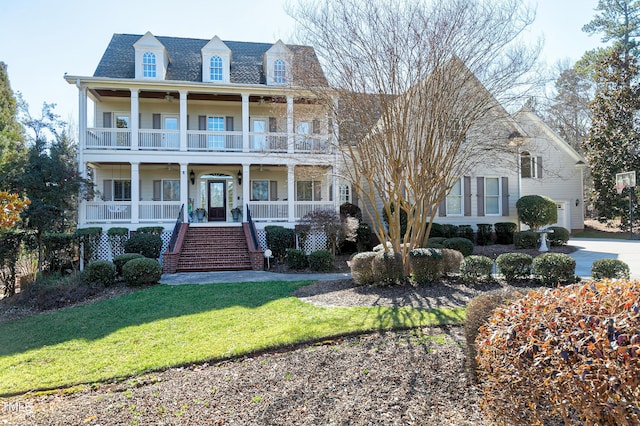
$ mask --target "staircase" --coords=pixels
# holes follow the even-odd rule
[[[252,266],[243,227],[188,227],[177,265],[177,272],[219,271],[238,270],[251,270]]]

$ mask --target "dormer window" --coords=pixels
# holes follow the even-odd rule
[[[286,67],[285,63],[281,59],[277,59],[274,63],[274,67],[273,71],[274,81],[279,84],[282,84],[286,82]]]
[[[145,52],[143,56],[143,77],[151,78],[155,78],[157,74],[156,73],[156,57],[154,53],[150,52]]]
[[[212,56],[210,60],[210,81],[223,81],[223,62],[221,56]]]

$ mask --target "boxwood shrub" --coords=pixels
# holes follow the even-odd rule
[[[444,248],[441,249],[443,256],[443,271],[445,274],[454,273],[459,273],[460,271],[461,264],[464,258],[463,254],[457,250]]]
[[[443,229],[444,237],[449,238],[454,238],[459,236],[459,228],[457,225],[449,224],[445,224],[441,226],[444,228]]]
[[[548,240],[551,246],[559,246],[566,245],[570,238],[570,231],[564,227],[554,226],[546,228],[555,232],[547,234]]]
[[[126,241],[124,247],[125,253],[138,253],[148,258],[155,259],[159,258],[162,247],[162,241],[160,235],[151,233],[137,233]]]
[[[596,260],[592,263],[591,272],[592,279],[601,280],[606,278],[619,279],[629,279],[630,275],[629,265],[622,261],[617,259],[606,258]]]
[[[287,264],[290,269],[299,270],[307,268],[309,266],[309,262],[308,258],[306,254],[303,250],[291,249],[287,249]]]
[[[508,282],[529,277],[531,273],[531,268],[533,257],[524,253],[503,253],[497,257],[496,262],[499,271],[505,278]]]
[[[445,248],[453,249],[458,251],[462,253],[464,257],[471,255],[473,251],[474,244],[466,238],[456,237],[454,238],[448,238],[442,243]]]
[[[314,271],[327,272],[333,270],[334,262],[334,258],[333,254],[329,251],[325,250],[313,251],[309,256],[309,265],[310,269]]]
[[[473,244],[474,240],[474,233],[473,228],[469,225],[460,225],[459,228],[459,236],[463,238],[470,240]]]
[[[111,262],[103,260],[99,260],[89,263],[85,268],[84,273],[84,277],[87,283],[91,286],[104,287],[108,287],[113,285],[115,281],[115,276],[116,272],[114,264]]]
[[[430,237],[427,242],[426,247],[428,248],[432,247],[433,248],[443,248],[443,242],[447,239],[444,237]]]
[[[408,257],[410,268],[411,268],[413,281],[419,284],[427,284],[432,283],[444,275],[444,266],[443,262],[444,258],[442,251],[443,250],[431,248],[417,248],[409,251]]]
[[[514,234],[517,228],[517,224],[510,222],[499,222],[494,224],[494,227],[496,235],[496,244],[507,245],[514,243]]]
[[[436,238],[445,238],[443,226],[441,224],[433,222],[431,226],[430,234],[429,235],[429,239]]]
[[[113,263],[115,266],[116,274],[121,277],[123,273],[123,266],[129,261],[138,258],[144,258],[144,256],[138,253],[126,253],[121,255],[113,257]]]
[[[377,254],[377,252],[370,251],[372,252],[365,252],[354,255],[350,261],[350,268],[353,281],[357,285],[366,285],[374,283],[374,276],[372,263],[374,258]]]
[[[405,276],[402,261],[402,255],[399,253],[382,251],[377,253],[372,262],[372,268],[375,284],[384,285],[389,285],[403,283]]]
[[[571,283],[575,282],[575,274],[576,262],[572,257],[566,254],[558,253],[544,253],[534,258],[532,264],[532,272],[539,277],[544,285],[555,285],[559,283]]]
[[[139,286],[156,284],[160,280],[162,273],[162,267],[155,259],[147,258],[136,258],[138,259],[133,259],[124,264],[123,269],[123,277],[128,286]]]
[[[273,256],[281,262],[285,260],[286,253],[287,248],[293,248],[295,243],[295,232],[293,229],[285,228],[281,226],[269,225],[271,226],[265,226],[266,240],[267,246],[272,252]]]
[[[465,257],[461,264],[460,273],[463,281],[468,282],[491,279],[491,275],[493,267],[493,260],[488,257],[480,255],[472,255]]]
[[[540,238],[539,234],[529,230],[514,233],[513,238],[514,244],[516,249],[528,249],[537,248]]]
[[[137,228],[136,233],[153,234],[157,235],[161,235],[164,230],[165,229],[161,226],[149,226],[145,227],[141,227]]]
[[[492,224],[477,224],[477,236],[476,240],[478,245],[484,246],[490,244],[492,241]]]

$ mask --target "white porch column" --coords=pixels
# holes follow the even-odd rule
[[[131,162],[131,223],[139,223],[139,211],[140,189],[139,163],[135,162]]]
[[[338,181],[336,171],[336,167],[335,165],[331,167],[331,178],[330,176],[331,182],[332,192],[331,196],[335,207],[337,212],[339,213],[340,199],[340,195]]]
[[[139,150],[139,130],[140,126],[139,119],[139,90],[134,88],[130,89],[131,93],[130,107],[131,115],[130,119],[131,121],[131,150]]]
[[[184,208],[184,213],[186,218],[187,213],[188,201],[189,178],[188,173],[188,163],[180,163],[180,201]]]
[[[288,164],[287,167],[287,182],[288,214],[288,222],[295,222],[295,168],[294,164]]]
[[[179,131],[180,147],[180,151],[188,151],[187,136],[187,97],[188,91],[184,90],[179,90],[180,98],[180,102]]]
[[[287,123],[287,152],[292,154],[295,150],[294,122],[294,99],[292,95],[287,95],[286,99],[287,103],[286,109]]]
[[[242,181],[242,209],[244,221],[248,219],[247,210],[247,206],[250,200],[250,186],[251,182],[250,169],[250,164],[243,164],[242,167],[243,178]]]
[[[250,152],[249,133],[249,93],[242,93],[242,130],[243,152]]]
[[[78,170],[81,177],[85,178],[87,177],[86,164],[84,160],[84,149],[86,148],[87,120],[87,88],[83,86],[80,86],[78,81],[79,95],[79,126],[78,133]],[[82,197],[80,197],[80,203],[78,213],[78,224],[83,226],[86,222],[86,200]]]

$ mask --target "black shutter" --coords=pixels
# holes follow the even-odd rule
[[[464,200],[463,198],[464,206],[464,216],[471,216],[471,177],[469,176],[464,176],[463,183],[464,181]]]
[[[477,194],[478,204],[477,208],[478,212],[478,216],[485,216],[485,203],[484,196],[485,198],[484,185],[484,177],[478,177],[477,180],[477,190],[478,196]]]
[[[155,129],[161,129],[161,114],[152,114],[152,128]]]
[[[203,115],[199,115],[201,116],[198,116],[198,130],[203,131],[207,130],[207,126],[206,121],[207,121],[207,117]]]
[[[187,115],[187,130],[191,130],[190,121],[190,117],[191,116]]]
[[[161,201],[161,180],[153,180],[153,201]]]
[[[277,187],[277,181],[270,181],[270,201],[276,201],[278,200]]]
[[[438,208],[439,216],[442,217],[446,216],[446,196],[445,196],[440,203]]]
[[[233,131],[234,129],[234,117],[230,116],[227,116],[226,119],[226,131]]]
[[[320,132],[320,122],[318,119],[314,119],[312,122],[312,133],[315,134],[319,134]]]
[[[112,113],[110,112],[103,112],[103,128],[111,128],[112,126]]]
[[[536,165],[537,167],[537,178],[542,178],[542,157],[537,157]]]
[[[355,191],[353,186],[351,187],[350,188],[350,194],[351,201],[350,199],[351,204],[358,205],[358,201],[359,201],[358,197],[358,193]]]
[[[103,197],[104,201],[113,201],[113,181],[110,179],[103,181]]]
[[[508,177],[503,177],[501,178],[502,188],[502,216],[509,216],[509,194]]]

